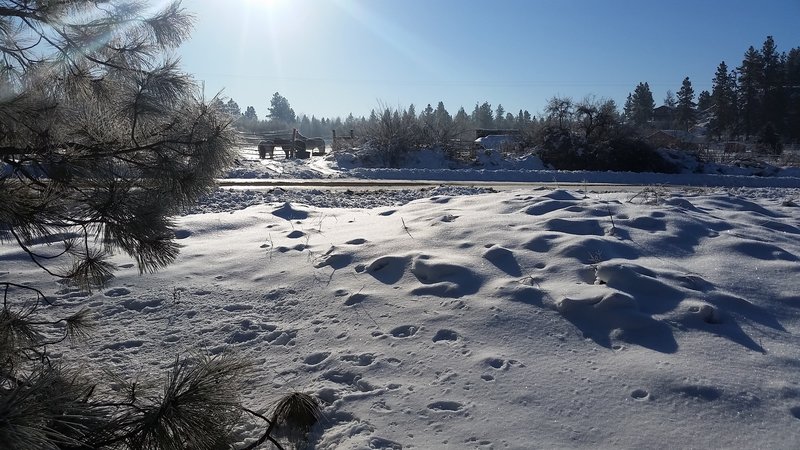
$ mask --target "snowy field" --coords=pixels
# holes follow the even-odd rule
[[[244,389],[244,404],[253,409],[265,409],[281,395],[296,389],[315,394],[324,405],[325,420],[310,436],[312,449],[726,448],[797,449],[800,430],[800,185],[791,170],[768,177],[693,175],[695,188],[656,187],[637,193],[525,188],[501,192],[456,187],[362,193],[315,190],[219,190],[177,220],[176,237],[184,247],[176,263],[156,274],[140,276],[132,261],[120,255],[118,277],[105,289],[89,294],[60,286],[26,263],[16,247],[0,247],[0,279],[30,282],[55,298],[52,314],[62,316],[88,306],[99,324],[87,346],[63,351],[86,356],[87,372],[110,365],[121,374],[160,373],[181,353],[199,350],[213,354],[230,352],[255,361],[255,369]],[[369,170],[339,167],[340,160],[317,158],[308,161],[252,160],[245,155],[232,177],[300,178],[369,176]],[[465,176],[471,171],[417,167],[406,171],[434,170],[446,179]],[[262,429],[240,428],[241,444],[252,442]],[[589,181],[610,175],[581,173]]]

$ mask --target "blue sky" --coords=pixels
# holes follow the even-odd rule
[[[206,94],[212,95],[221,90],[243,108],[254,105],[259,118],[264,118],[273,92],[281,92],[297,113],[325,117],[364,115],[383,106],[404,108],[413,103],[419,113],[429,102],[435,107],[440,100],[453,115],[461,105],[470,113],[476,104],[485,101],[515,113],[522,109],[538,114],[548,99],[558,94],[579,100],[588,95],[616,100],[620,107],[639,82],[648,81],[659,105],[669,89],[676,93],[684,77],[689,76],[697,93],[711,89],[711,80],[720,61],[735,69],[749,45],[759,49],[767,36],[772,34],[781,52],[800,45],[800,0],[675,0],[669,1],[625,0],[183,0],[183,6],[197,16],[192,38],[178,49],[183,68],[205,83]]]

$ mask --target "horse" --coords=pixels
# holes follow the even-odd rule
[[[265,159],[267,152],[272,160],[274,157],[274,150],[275,144],[271,141],[263,140],[258,143],[258,151],[260,159]]]
[[[297,131],[295,133],[296,138],[296,142],[298,141],[303,142],[304,146],[303,150],[309,150],[314,149],[318,150],[313,154],[320,154],[324,155],[325,151],[325,140],[319,137],[311,138],[304,136]]]
[[[317,137],[315,138],[309,138],[305,141],[306,149],[316,149],[312,153],[316,155],[325,155],[325,148],[326,144],[323,138]]]
[[[280,146],[283,150],[285,154],[285,158],[293,158],[295,155],[295,146],[296,142],[291,139],[277,137],[273,139],[274,146]]]

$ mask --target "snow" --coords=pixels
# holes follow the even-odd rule
[[[611,192],[528,187],[494,192],[481,188],[442,186],[420,190],[341,191],[320,189],[220,189],[176,220],[176,238],[183,247],[177,262],[157,273],[141,275],[130,259],[117,255],[118,275],[105,289],[89,294],[52,282],[10,245],[0,246],[0,280],[24,281],[49,293],[56,302],[47,311],[60,317],[88,306],[98,322],[93,336],[85,346],[59,350],[87,357],[86,371],[100,371],[109,365],[123,376],[162,372],[179,354],[199,350],[213,354],[230,352],[255,361],[255,370],[243,390],[245,405],[262,411],[284,393],[298,389],[315,394],[324,404],[325,420],[310,437],[318,449],[663,448],[795,448],[800,440],[800,337],[800,185],[796,176],[675,175],[595,173],[438,168],[429,160],[426,169],[373,170],[337,167],[332,156],[305,161],[249,160],[243,155],[242,166],[231,173],[238,178],[372,177],[453,180],[520,179],[631,182],[666,185],[637,191],[620,188]],[[242,445],[253,441],[263,429],[247,425],[238,430]]]

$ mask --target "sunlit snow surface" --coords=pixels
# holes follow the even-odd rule
[[[60,317],[88,306],[99,324],[86,346],[62,349],[66,354],[87,356],[87,372],[110,366],[120,374],[158,373],[186,351],[229,352],[254,360],[256,369],[243,390],[248,408],[265,409],[279,396],[294,389],[314,393],[324,404],[325,420],[310,436],[313,449],[432,448],[797,448],[800,432],[800,190],[771,188],[753,189],[706,188],[607,193],[532,188],[493,193],[464,189],[439,188],[419,194],[365,193],[338,204],[319,199],[346,193],[278,191],[270,198],[260,191],[219,191],[196,208],[205,213],[178,217],[176,236],[183,247],[177,262],[156,274],[140,276],[131,260],[118,255],[119,275],[109,286],[91,295],[60,286],[26,263],[15,246],[0,246],[0,280],[28,281],[57,300],[48,312]],[[241,444],[252,442],[263,430],[250,426],[239,429]]]

